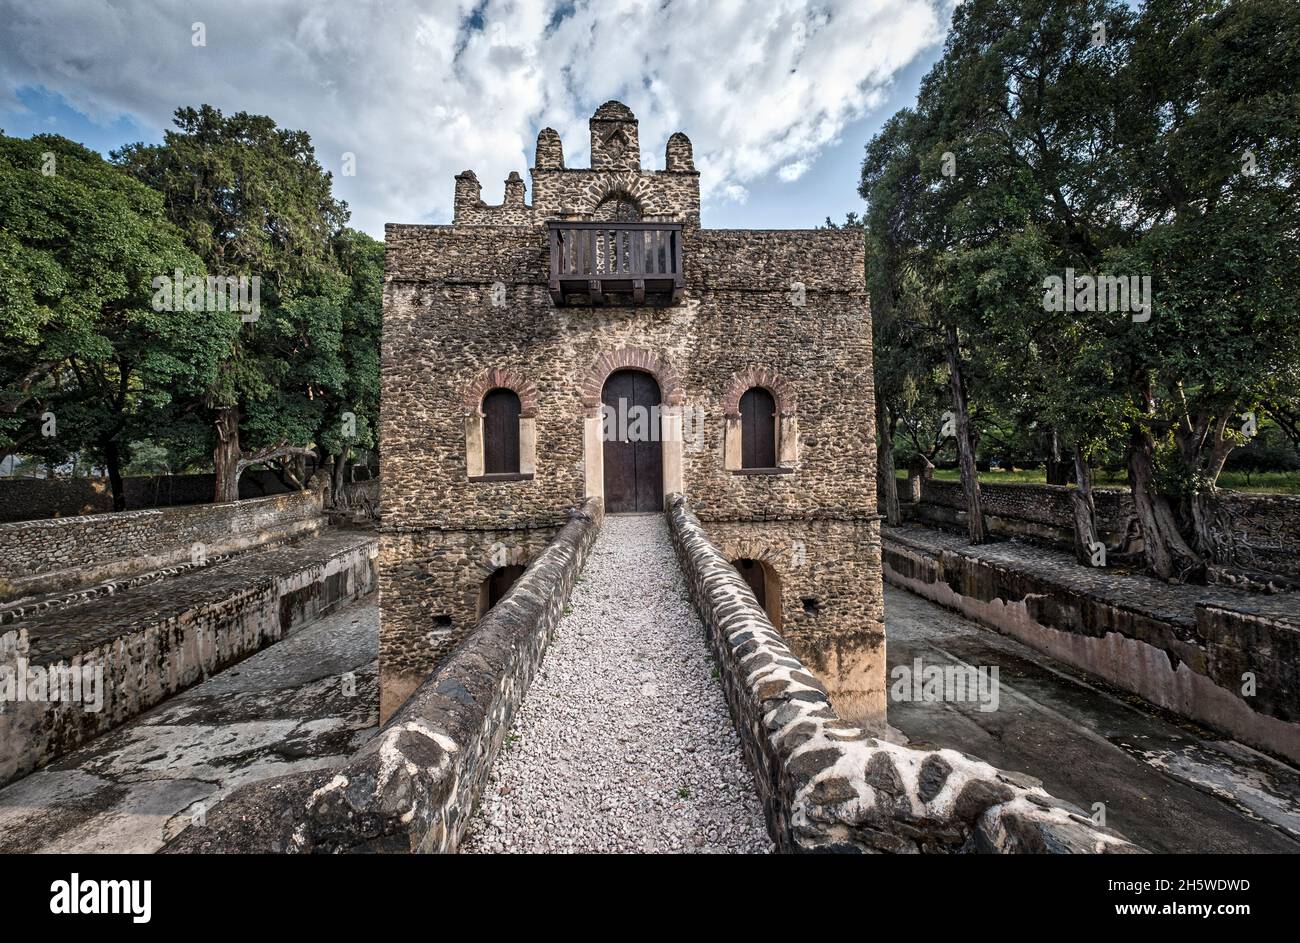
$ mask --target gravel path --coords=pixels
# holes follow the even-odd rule
[[[525,698],[461,847],[461,852],[768,852],[772,848],[751,776],[743,760],[716,672],[661,515],[608,516],[539,672]]]

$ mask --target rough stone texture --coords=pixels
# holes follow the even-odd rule
[[[349,482],[344,485],[341,503],[344,507],[365,508],[374,511],[377,517],[381,499],[380,479],[376,478],[362,481]]]
[[[543,542],[564,522],[565,511],[589,497],[583,423],[598,410],[601,389],[611,370],[623,365],[655,376],[667,407],[684,413],[680,479],[705,524],[760,524],[764,541],[806,533],[806,571],[791,579],[781,601],[797,649],[854,719],[883,724],[882,657],[883,627],[876,524],[871,331],[866,296],[864,245],[859,233],[840,231],[699,230],[699,183],[685,135],[672,136],[667,171],[640,170],[631,112],[613,102],[593,116],[594,169],[565,169],[556,132],[542,130],[533,173],[532,224],[480,205],[476,180],[457,178],[457,213],[454,226],[387,226],[382,367],[383,506],[381,688],[386,715],[473,625],[473,581],[485,575],[460,555],[480,560],[505,530],[537,533]],[[644,220],[682,223],[685,290],[677,303],[660,307],[624,305],[556,307],[550,296],[547,220],[605,218],[612,199]],[[535,412],[536,463],[531,480],[470,481],[465,403],[480,401],[484,377],[506,378]],[[737,474],[725,467],[724,449],[728,404],[735,400],[737,377],[756,377],[773,387],[799,438],[786,474]],[[434,613],[450,615],[451,625],[431,645],[427,618]],[[517,539],[534,551],[540,540]]]
[[[856,719],[885,716],[885,694],[883,685],[885,648],[883,597],[863,589],[876,586],[882,578],[879,523],[875,520],[851,521],[810,520],[755,523],[705,521],[708,536],[730,562],[744,559],[760,561],[766,568],[768,582],[775,577],[781,602],[779,613],[767,613],[798,657],[825,684],[840,715]],[[841,631],[844,625],[862,626],[861,632]]]
[[[590,502],[574,516],[466,640],[431,675],[351,762],[340,769],[281,777],[239,789],[208,813],[204,827],[191,826],[163,850],[167,852],[455,852],[515,714],[541,663],[575,581],[600,530],[601,503]]]
[[[193,561],[197,544],[205,557],[211,557],[317,531],[322,525],[322,493],[317,489],[236,502],[77,516],[0,524],[0,601],[75,588]]]
[[[1218,491],[1216,501],[1232,526],[1236,566],[1300,577],[1300,496]],[[1074,543],[1071,487],[985,483],[980,484],[987,527],[996,536],[1036,538],[1070,551]],[[1104,488],[1093,491],[1101,540],[1115,553],[1140,554],[1143,543],[1130,491]],[[965,499],[959,482],[919,478],[920,502],[905,506],[910,519],[937,526],[965,529]]]
[[[386,621],[380,644],[381,674],[381,714],[386,720],[425,679],[431,666],[441,660],[471,631],[483,614],[482,585],[497,567],[528,564],[558,532],[558,526],[526,529],[467,531],[432,530],[409,533],[384,533],[380,541],[380,599]],[[398,625],[420,627],[417,631],[395,631]]]
[[[107,478],[90,478],[0,478],[0,522],[23,521],[74,515],[112,512],[112,495]],[[129,477],[124,479],[126,510],[171,506],[212,503],[214,491],[214,475],[210,474]],[[249,470],[240,477],[240,498],[245,499],[290,492],[274,472]]]
[[[102,672],[103,708],[95,713],[77,701],[47,700],[0,702],[0,784],[17,778],[134,717],[159,702],[280,639],[289,628],[309,621],[374,590],[377,547],[373,535],[336,531],[305,544],[282,545],[239,554],[181,574],[146,582],[108,595],[47,608],[12,622],[13,628],[0,636],[0,664],[15,670],[28,664],[50,670],[97,668]]]
[[[374,595],[291,632],[286,638],[0,791],[0,853],[152,853],[239,786],[290,773],[341,766],[378,731],[377,652],[378,608]]]
[[[764,806],[769,829],[780,851],[864,852],[1129,853],[1140,850],[1113,831],[1095,826],[1079,809],[1055,799],[1017,774],[1004,773],[958,751],[914,749],[877,740],[839,719],[822,686],[812,679],[761,610],[745,582],[709,540],[682,496],[673,496],[668,511],[672,536],[682,567],[720,665],[724,689]]]
[[[661,515],[608,517],[546,657],[515,719],[460,850],[475,852],[665,852],[757,852],[771,849],[750,771],[746,767],[700,622],[692,607]]]
[[[1243,742],[1294,761],[1300,759],[1300,595],[1260,595],[1224,586],[1171,585],[1140,575],[1079,566],[1069,554],[1012,542],[971,547],[959,536],[915,526],[887,529],[884,556],[887,580],[1013,636],[1059,660],[1099,676],[1158,705],[1223,730]],[[1243,693],[1244,674],[1254,677],[1254,693]]]

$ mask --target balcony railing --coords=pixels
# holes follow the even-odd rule
[[[548,223],[550,246],[550,292],[556,304],[669,303],[676,300],[684,286],[682,258],[682,225],[677,223],[601,222],[553,222]]]

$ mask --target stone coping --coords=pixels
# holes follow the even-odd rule
[[[1300,599],[1291,594],[1261,594],[1218,584],[1200,585],[1167,583],[1141,573],[1081,566],[1070,554],[1016,541],[998,541],[972,546],[966,537],[915,524],[883,528],[884,540],[932,555],[947,553],[962,556],[999,569],[1028,575],[1072,593],[1098,599],[1112,606],[1164,621],[1190,632],[1195,627],[1197,606],[1208,606],[1238,612],[1277,616],[1288,612],[1292,621],[1300,620]]]
[[[764,806],[770,832],[779,850],[787,852],[845,852],[1134,853],[1142,850],[1111,830],[1098,827],[1076,807],[1051,796],[1033,778],[1000,770],[955,750],[922,750],[876,740],[838,717],[823,686],[803,666],[757,604],[742,577],[710,541],[682,495],[669,497],[668,514],[673,542],[720,667],[724,689]]]
[[[338,769],[286,776],[240,788],[208,813],[205,825],[191,825],[164,849],[165,853],[259,852],[455,852],[518,707],[529,687],[604,518],[600,500],[588,500],[531,564],[503,599],[481,620],[473,633],[437,668],[350,763]]]
[[[316,568],[328,569],[334,562],[361,550],[371,557],[377,553],[377,538],[372,534],[354,530],[327,529],[304,540],[259,547],[174,574],[94,597],[77,605],[50,608],[13,622],[12,629],[26,632],[30,641],[30,657],[32,664],[50,664],[74,657],[83,651],[109,644],[146,626],[183,626],[195,612],[211,607],[238,607],[243,600],[255,598],[292,574]]]

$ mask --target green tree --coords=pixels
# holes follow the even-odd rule
[[[310,445],[326,421],[326,402],[319,392],[344,390],[348,381],[340,349],[350,282],[340,269],[337,243],[348,216],[346,205],[332,197],[331,176],[320,167],[307,133],[279,128],[269,117],[239,113],[228,117],[206,105],[179,109],[162,145],[133,144],[112,155],[122,168],[163,193],[168,215],[212,274],[261,279],[259,318],[244,324],[200,404],[210,426],[217,501],[237,500],[239,476],[249,465],[315,454]]]
[[[380,391],[380,354],[384,244],[363,233],[348,229],[338,244],[340,266],[349,279],[349,292],[343,308],[339,353],[343,371],[341,385],[321,391],[326,403],[321,427],[316,431],[315,440],[323,458],[333,457],[333,493],[337,501],[343,490],[346,469],[354,451],[374,451],[378,446],[378,418]]]
[[[29,451],[54,463],[82,450],[108,471],[117,510],[125,506],[121,469],[131,459],[129,442],[155,427],[176,401],[200,394],[214,382],[219,362],[238,328],[238,318],[227,312],[197,316],[189,312],[157,310],[154,281],[181,269],[202,274],[202,265],[167,219],[161,195],[122,174],[97,154],[60,136],[40,135],[27,140],[0,137],[0,387],[0,451]]]
[[[869,145],[862,176],[873,265],[873,308],[886,314],[905,302],[943,339],[973,541],[981,538],[974,454],[979,425],[1041,427],[1052,459],[1067,442],[1076,468],[1076,541],[1081,557],[1096,538],[1090,463],[1122,449],[1143,530],[1148,568],[1161,578],[1197,579],[1208,561],[1232,559],[1231,528],[1214,501],[1215,482],[1228,454],[1245,439],[1235,428],[1245,412],[1262,410],[1284,429],[1300,415],[1300,323],[1293,291],[1300,262],[1296,163],[1300,148],[1300,7],[1263,0],[1152,0],[1139,14],[1105,0],[971,0],[957,8],[944,56],[923,82],[916,108],[900,112]],[[1065,274],[1072,269],[1083,275],[1150,277],[1154,290],[1143,315],[1049,307],[1043,296],[1044,276],[1057,276],[1063,294],[1076,294]],[[933,358],[921,356],[914,375],[924,376]]]
[[[1208,560],[1232,560],[1232,528],[1214,501],[1217,479],[1231,450],[1244,442],[1242,413],[1273,403],[1293,404],[1300,386],[1300,310],[1294,290],[1300,267],[1300,5],[1269,0],[1149,0],[1137,22],[1133,53],[1120,79],[1128,97],[1119,124],[1118,168],[1126,183],[1131,239],[1111,252],[1110,263],[1118,270],[1152,275],[1154,287],[1150,322],[1129,332],[1111,351],[1129,383],[1128,471],[1143,528],[1148,566],[1169,579],[1199,574]]]

